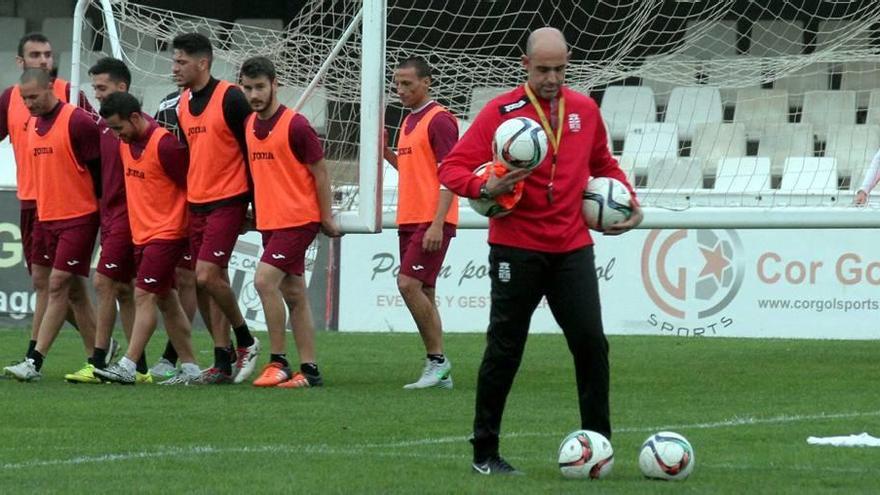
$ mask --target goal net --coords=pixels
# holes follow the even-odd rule
[[[364,173],[379,163],[373,148],[381,139],[381,126],[364,130],[365,101],[384,115],[393,143],[404,114],[390,83],[396,62],[414,54],[424,56],[434,68],[433,96],[457,115],[463,129],[490,98],[526,80],[520,59],[529,31],[546,24],[562,29],[572,49],[566,84],[591,95],[600,103],[612,153],[630,176],[647,211],[646,226],[727,227],[867,226],[879,223],[870,210],[849,207],[880,144],[880,46],[876,35],[880,12],[871,1],[749,2],[726,0],[533,1],[373,0],[355,1],[307,1],[286,27],[273,29],[226,22],[149,8],[125,1],[111,2],[123,56],[136,73],[133,92],[143,98],[147,110],[171,90],[169,40],[181,32],[200,31],[215,42],[214,76],[234,80],[240,63],[250,55],[268,55],[279,66],[283,102],[293,107],[306,92],[301,108],[323,136],[340,209],[357,210],[379,184]],[[108,53],[109,25],[100,15],[86,15],[86,30],[93,42],[82,42],[81,73],[91,60]],[[393,216],[396,200],[394,171],[386,165],[382,208],[387,223]],[[467,212],[466,201],[462,203],[464,225],[485,225],[485,220]],[[375,73],[380,90],[374,96],[361,94]],[[381,12],[382,27],[357,17],[362,8],[365,16]],[[385,62],[365,63],[363,57],[378,52]],[[95,12],[110,1],[91,1]]]

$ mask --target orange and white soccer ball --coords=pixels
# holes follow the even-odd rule
[[[683,436],[677,433],[664,431],[656,433],[647,438],[642,445],[639,456],[639,466],[645,477],[653,479],[670,480],[685,480],[692,472],[695,465],[695,457],[694,450],[689,441]]]
[[[602,479],[611,473],[614,462],[614,455],[613,448],[609,440],[601,434],[590,430],[576,430],[565,437],[560,446],[558,454],[558,465],[563,476],[567,478],[584,479]]]

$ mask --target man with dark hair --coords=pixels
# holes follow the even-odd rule
[[[450,360],[444,355],[441,319],[435,303],[435,284],[451,239],[455,234],[458,217],[458,210],[454,195],[439,183],[436,168],[458,140],[458,126],[454,115],[430,97],[431,68],[422,57],[410,57],[400,63],[394,73],[394,81],[401,104],[410,111],[399,131],[396,154],[386,146],[384,152],[385,159],[399,171],[397,219],[400,251],[400,270],[397,278],[398,288],[417,326],[427,354],[421,376],[416,382],[404,385],[404,389],[421,389],[435,387],[450,389],[453,385]]]
[[[197,309],[195,262],[188,245],[187,250],[181,258],[175,271],[175,279],[178,293],[184,312],[192,323]],[[160,126],[167,130],[181,141],[185,141],[180,131],[177,112],[182,88],[165,96],[160,102],[154,118]],[[164,351],[160,358],[150,369],[150,376],[172,378],[177,372],[176,366],[178,359],[178,355],[171,341],[167,339]],[[209,317],[204,317],[205,321],[209,321]]]
[[[42,243],[41,227],[36,214],[36,188],[34,175],[28,164],[29,159],[26,155],[26,128],[31,116],[21,97],[20,85],[16,84],[4,90],[0,97],[0,141],[9,136],[16,162],[17,188],[17,195],[21,203],[20,224],[23,256],[35,290],[36,301],[32,324],[32,333],[26,354],[31,352],[36,345],[37,335],[47,304],[49,274],[52,266],[41,262],[34,263],[34,253]],[[40,33],[28,33],[19,40],[16,63],[20,69],[39,68],[47,71],[51,74],[55,74],[54,55],[51,45],[47,37]],[[54,78],[52,82],[52,91],[60,101],[67,103],[71,85],[62,79]],[[81,301],[83,296],[74,291],[71,295],[72,299]],[[87,109],[85,97],[81,92],[79,103]],[[115,341],[111,341],[111,352],[115,352],[117,345]],[[76,326],[73,316],[69,314],[67,319]],[[86,306],[79,305],[76,307],[88,310]]]
[[[608,150],[606,132],[595,101],[563,85],[570,52],[562,32],[554,28],[540,28],[531,33],[522,62],[527,74],[526,83],[493,99],[480,112],[471,126],[440,166],[440,181],[454,192],[470,198],[491,198],[511,191],[518,182],[523,181],[523,197],[508,216],[490,218],[488,240],[490,247],[491,308],[486,347],[478,375],[473,436],[473,472],[485,475],[520,474],[499,455],[499,440],[503,410],[524,350],[532,314],[544,296],[565,337],[574,362],[581,427],[611,437],[608,346],[603,330],[592,240],[582,215],[582,194],[589,176],[617,178],[635,195],[624,174]],[[525,116],[541,123],[551,147],[545,161],[533,170],[519,169],[483,180],[472,173],[476,167],[493,159],[492,140],[494,132],[504,120]],[[605,230],[605,234],[620,234],[639,225],[642,218],[641,208],[634,201],[632,217]]]
[[[100,239],[101,253],[93,283],[97,297],[97,317],[94,364],[88,363],[81,369],[65,376],[66,381],[80,383],[102,383],[93,371],[106,367],[105,361],[117,314],[117,302],[124,333],[130,342],[134,316],[133,282],[134,274],[134,248],[129,223],[124,180],[124,169],[119,152],[119,140],[107,126],[106,121],[102,119],[98,122],[101,142],[102,194],[99,202],[100,220]],[[123,61],[108,56],[97,61],[89,70],[95,96],[102,104],[112,93],[129,91],[132,75]],[[151,382],[145,362],[139,364],[138,380],[142,382]]]
[[[93,348],[95,332],[94,313],[85,288],[95,239],[99,224],[97,198],[100,194],[100,140],[97,126],[91,116],[81,109],[60,101],[53,91],[53,82],[49,73],[43,68],[29,68],[23,72],[18,89],[25,105],[33,117],[26,132],[24,153],[29,157],[35,180],[37,215],[40,220],[44,242],[32,261],[50,267],[48,304],[37,334],[37,344],[22,362],[5,368],[5,372],[22,381],[40,379],[42,363],[65,319],[69,304],[79,307],[77,318],[90,362],[94,364]],[[71,294],[77,294],[77,300],[72,301]]]
[[[125,187],[137,267],[135,295],[136,307],[134,326],[126,355],[116,363],[104,369],[95,369],[95,374],[108,381],[126,384],[138,384],[137,367],[144,366],[143,353],[157,325],[156,308],[162,313],[167,332],[182,361],[180,372],[162,384],[188,384],[196,382],[200,375],[192,350],[190,323],[181,306],[174,283],[174,270],[187,245],[186,176],[188,153],[185,147],[171,134],[142,113],[138,100],[126,92],[117,92],[107,96],[102,102],[100,114],[121,141],[119,152],[125,171]]]
[[[244,223],[251,192],[246,160],[245,120],[251,112],[243,93],[238,87],[226,81],[219,81],[211,76],[212,50],[210,41],[199,33],[178,35],[172,42],[173,52],[172,70],[177,84],[184,89],[180,99],[178,114],[181,129],[190,149],[190,164],[187,180],[187,198],[191,213],[189,226],[191,253],[195,256],[199,306],[214,339],[214,365],[203,372],[202,382],[206,384],[239,383],[247,379],[254,369],[260,342],[251,335],[229,282],[227,267],[239,233]],[[227,322],[232,325],[237,343],[237,350],[231,348]],[[220,314],[212,312],[212,306],[218,308]]]
[[[269,333],[271,352],[270,362],[253,384],[259,387],[299,388],[321,386],[323,381],[317,365],[314,344],[314,327],[304,276],[306,251],[320,230],[332,238],[341,235],[331,212],[330,178],[323,157],[323,149],[315,131],[304,116],[280,104],[277,98],[278,83],[273,63],[263,56],[246,60],[240,71],[240,83],[253,111],[246,124],[247,147],[254,184],[254,204],[258,230],[262,233],[264,252],[256,271],[254,284],[262,303]],[[286,315],[288,307],[300,364],[299,372],[292,372],[287,358],[286,331]]]

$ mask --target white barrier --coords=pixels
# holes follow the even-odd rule
[[[880,337],[880,244],[880,233],[870,230],[641,230],[618,237],[596,236],[596,262],[600,283],[605,329],[608,334],[653,334],[657,335],[868,339]],[[343,331],[417,331],[396,286],[395,278],[399,267],[397,231],[387,230],[380,235],[346,236],[342,241],[340,276],[340,306],[339,329]],[[446,332],[484,331],[488,323],[489,291],[486,232],[481,230],[460,230],[453,240],[437,285],[437,302]],[[544,302],[532,319],[531,332],[560,332]]]

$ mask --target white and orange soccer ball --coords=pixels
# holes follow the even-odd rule
[[[558,454],[558,464],[563,477],[578,479],[602,479],[611,473],[614,462],[614,454],[612,446],[609,440],[599,433],[588,430],[576,430],[565,437],[560,446]]]
[[[499,218],[510,214],[513,209],[522,197],[524,182],[519,182],[514,187],[514,191],[499,195],[491,199],[470,198],[469,203],[472,209],[481,215],[488,217],[494,217]],[[490,170],[494,170],[495,174],[500,177],[507,173],[507,169],[503,164],[496,162],[488,162],[474,170],[474,174],[488,181]],[[491,165],[493,169],[488,168]]]
[[[668,480],[685,480],[692,472],[695,465],[695,457],[694,450],[689,441],[682,435],[672,432],[659,432],[648,437],[642,445],[639,456],[639,466],[645,477],[653,479]]]
[[[493,141],[493,152],[496,160],[511,170],[520,169],[534,169],[544,161],[548,151],[547,135],[541,125],[534,120],[526,117],[517,117],[503,122],[495,131]]]

